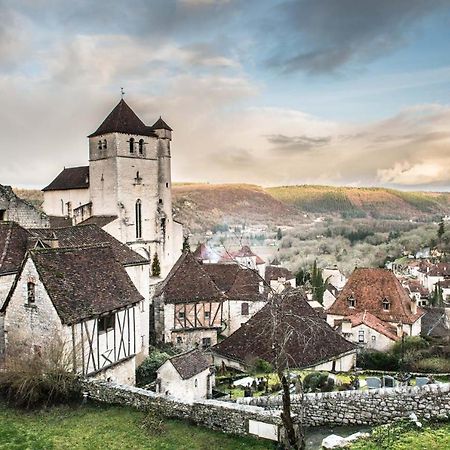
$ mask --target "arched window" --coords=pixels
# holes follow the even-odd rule
[[[142,236],[142,226],[141,207],[141,200],[137,200],[135,206],[135,214],[136,234],[136,238],[141,238]]]
[[[103,149],[106,149],[107,147],[107,141],[105,138],[103,141]]]
[[[135,141],[134,138],[130,138],[129,143],[129,145],[130,153],[134,153],[134,145]]]
[[[102,149],[102,142],[100,139],[98,142],[98,149]]]
[[[143,155],[144,149],[144,141],[145,140],[141,139],[139,141],[139,154],[142,155]]]

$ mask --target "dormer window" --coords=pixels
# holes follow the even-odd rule
[[[390,309],[390,303],[388,299],[386,298],[385,297],[382,303],[384,312],[385,311],[389,311]]]
[[[350,308],[354,308],[356,305],[356,301],[352,294],[347,300],[348,304],[348,305]]]
[[[139,154],[142,155],[143,155],[144,151],[144,141],[145,140],[141,139],[139,141]]]
[[[103,149],[106,149],[107,147],[107,141],[105,138],[103,141]]]
[[[129,150],[130,154],[134,154],[134,148],[135,142],[134,138],[130,138],[129,143]]]

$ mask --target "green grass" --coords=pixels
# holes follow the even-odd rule
[[[76,407],[55,407],[42,411],[30,412],[13,409],[0,404],[0,449],[16,450],[67,449],[134,449],[175,450],[211,450],[215,449],[232,450],[239,449],[262,450],[273,449],[273,443],[246,437],[238,437],[216,432],[179,421],[172,420],[165,422],[165,431],[154,435],[142,428],[141,423],[145,413],[125,407],[99,406],[92,405]]]
[[[368,439],[361,440],[351,446],[351,450],[431,450],[446,450],[450,449],[450,422],[438,425],[428,425],[421,429],[401,429],[405,426],[399,426],[393,425],[391,429],[384,427],[380,427],[374,430],[374,434]]]

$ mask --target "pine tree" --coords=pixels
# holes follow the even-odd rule
[[[152,272],[152,276],[157,277],[160,275],[161,271],[159,259],[157,253],[154,254],[156,255],[154,255],[151,268]]]
[[[190,252],[191,250],[190,248],[189,237],[186,235],[183,240],[182,250],[183,254],[185,252]]]
[[[323,298],[329,278],[325,280],[323,279],[322,270],[317,267],[317,262],[315,259],[313,266],[311,274],[311,284],[313,292],[313,299],[321,304],[323,303]]]

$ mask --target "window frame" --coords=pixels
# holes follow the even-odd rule
[[[115,312],[104,316],[100,316],[97,320],[97,326],[98,334],[108,333],[110,331],[115,330]]]

